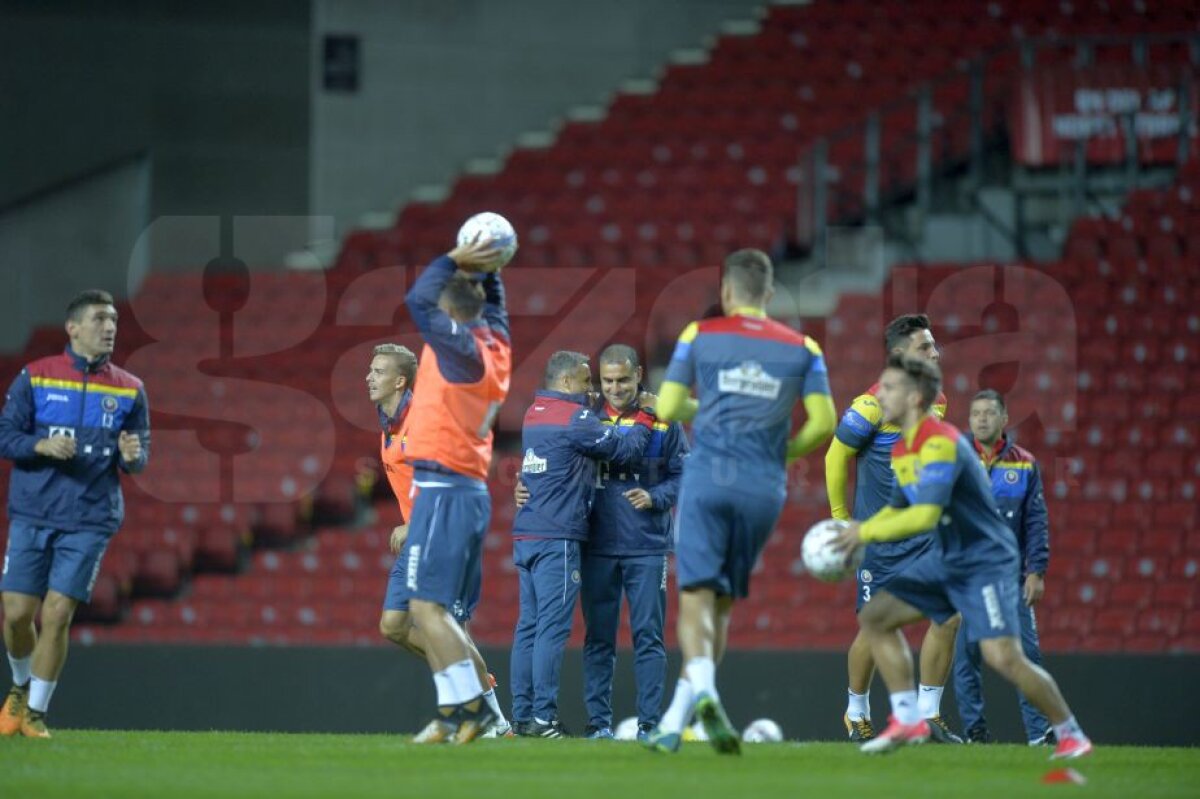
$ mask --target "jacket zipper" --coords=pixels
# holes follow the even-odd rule
[[[89,373],[86,364],[83,371],[82,389],[81,394],[81,405],[79,415],[79,421],[76,430],[76,436],[77,446],[81,446],[80,443],[86,410],[86,398],[88,390],[89,380]],[[79,453],[82,454],[82,449]]]

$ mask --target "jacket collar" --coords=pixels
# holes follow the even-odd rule
[[[1002,456],[1010,450],[1015,442],[1008,432],[1004,432],[997,440],[990,450],[985,450],[982,444],[975,439],[972,435],[968,434],[972,446],[976,453],[981,459],[985,465],[989,467],[1002,458]]]
[[[640,409],[636,401],[645,390],[641,383],[636,387],[635,400],[634,404],[627,408],[623,411],[619,411],[610,404],[602,395],[598,405],[598,411],[606,415],[609,419],[616,420],[630,414],[635,414]]]
[[[68,343],[63,354],[71,361],[73,367],[78,371],[85,373],[98,373],[111,360],[109,355],[102,355],[94,360],[90,361],[75,352]]]
[[[385,434],[390,435],[395,431],[396,427],[404,418],[408,410],[412,396],[411,390],[406,389],[403,394],[394,415],[388,416],[381,405],[376,405],[377,412],[382,430]]]
[[[561,400],[584,406],[588,406],[588,398],[586,394],[574,394],[546,389],[538,389],[535,393],[535,397],[540,397]]]

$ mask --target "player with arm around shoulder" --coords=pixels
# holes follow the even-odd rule
[[[520,480],[529,494],[513,521],[513,558],[519,577],[520,611],[514,635],[511,670],[514,728],[519,736],[561,738],[567,734],[558,720],[559,673],[581,583],[581,549],[588,537],[588,521],[594,497],[597,463],[605,460],[625,467],[640,458],[651,436],[654,417],[642,408],[634,412],[634,424],[626,435],[618,435],[612,426],[605,426],[590,405],[591,373],[588,357],[577,352],[561,351],[550,356],[542,385],[525,416],[522,431],[523,457]]]

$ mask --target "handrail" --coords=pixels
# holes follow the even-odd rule
[[[916,132],[893,139],[892,145],[907,149],[914,146],[913,179],[899,190],[913,193],[922,213],[929,209],[933,176],[933,143],[940,127],[933,124],[940,112],[944,115],[940,129],[951,130],[947,122],[969,116],[970,128],[966,156],[972,192],[980,184],[987,132],[984,122],[987,98],[997,96],[997,88],[984,85],[990,80],[1012,81],[1035,64],[1039,49],[1076,47],[1076,66],[1093,64],[1095,46],[1129,44],[1134,62],[1144,67],[1150,45],[1168,42],[1187,42],[1192,64],[1200,66],[1200,32],[1131,34],[1041,35],[1018,39],[956,64],[938,76],[909,87],[893,99],[865,111],[861,119],[816,138],[802,148],[797,165],[801,179],[797,188],[796,241],[810,246],[819,261],[823,258],[827,227],[837,216],[838,200],[849,200],[866,220],[878,220],[882,201],[881,164],[890,162],[881,142],[880,123],[888,114],[917,109]],[[832,181],[830,156],[835,146],[850,141],[863,141],[862,159]],[[966,108],[936,109],[932,102],[938,91],[964,79],[968,80]],[[1018,52],[1022,70],[989,75],[989,67],[1000,57]],[[1178,159],[1183,160],[1188,157],[1187,125],[1181,127]],[[1179,114],[1188,112],[1190,97],[1182,97]],[[1191,75],[1185,75],[1185,92]],[[1137,166],[1126,163],[1128,169],[1136,171]]]

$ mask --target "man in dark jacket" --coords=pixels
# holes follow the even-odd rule
[[[677,500],[687,443],[681,424],[656,422],[643,456],[628,467],[603,462],[599,466],[588,541],[583,550],[581,600],[586,629],[583,655],[585,698],[589,719],[586,738],[612,738],[613,716],[611,700],[622,593],[627,597],[635,656],[639,737],[644,738],[660,719],[667,660],[663,637],[669,555],[674,545],[671,512]],[[634,428],[643,372],[635,349],[617,343],[603,350],[598,361],[602,401],[597,409],[602,423],[613,428],[618,435],[626,435]]]
[[[136,473],[145,468],[149,452],[149,410],[142,380],[110,363],[118,319],[110,293],[89,289],[68,304],[66,329],[70,342],[64,353],[29,363],[11,384],[0,419],[0,456],[13,461],[8,505],[9,537],[0,584],[4,609],[4,638],[15,682],[0,712],[0,734],[48,739],[45,716],[67,655],[70,626],[77,604],[88,602],[109,540],[123,522],[124,508],[119,472]],[[40,634],[33,621],[41,610]]]
[[[519,575],[520,613],[514,635],[511,672],[514,728],[518,735],[555,738],[565,735],[557,718],[557,700],[561,662],[580,588],[581,544],[587,540],[596,478],[596,462],[608,460],[624,467],[640,458],[651,436],[654,417],[641,409],[634,416],[635,427],[626,435],[618,435],[612,426],[604,426],[590,406],[591,372],[587,356],[563,350],[552,355],[547,366],[543,390],[539,390],[524,419],[522,437],[524,454],[520,478],[530,495],[513,520],[514,560]]]
[[[1041,659],[1034,607],[1044,593],[1044,577],[1049,561],[1048,521],[1040,470],[1034,456],[1014,443],[1004,431],[1008,421],[1004,399],[997,391],[987,389],[977,393],[971,404],[969,421],[974,445],[989,476],[994,497],[1004,520],[1014,532],[1021,557],[1022,602],[1018,606],[1022,647],[1029,661],[1040,665]],[[977,644],[968,644],[965,636],[959,634],[954,669],[955,692],[963,727],[970,742],[986,742],[990,740],[985,718],[980,673],[980,650]],[[1028,742],[1032,745],[1055,742],[1049,721],[1019,693],[1020,705]]]

